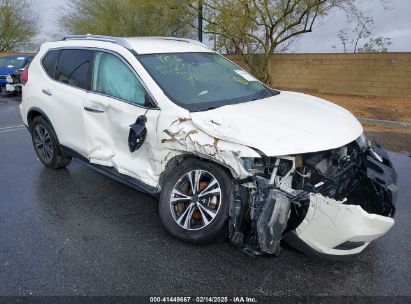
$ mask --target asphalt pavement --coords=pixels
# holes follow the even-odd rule
[[[396,224],[385,236],[371,244],[365,251],[347,262],[333,262],[310,258],[284,247],[279,258],[265,257],[250,258],[224,240],[204,247],[185,244],[169,236],[160,225],[156,200],[99,174],[75,160],[65,169],[54,171],[44,168],[35,155],[28,132],[22,125],[18,110],[18,102],[9,99],[0,101],[0,295],[37,295],[48,296],[85,295],[89,296],[106,295],[180,295],[236,295],[253,296],[276,295],[358,295],[363,296],[400,295],[411,296],[411,159],[407,153],[389,153],[399,176],[399,198],[397,204]]]

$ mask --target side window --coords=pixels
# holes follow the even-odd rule
[[[90,75],[90,71],[93,59],[93,51],[89,50],[62,50],[57,62],[55,77],[57,81],[84,89],[90,89],[90,83],[89,85]]]
[[[136,104],[141,105],[145,105],[145,90],[135,75],[125,63],[116,56],[112,54],[103,52],[97,52],[95,59],[93,77],[93,83],[92,87],[93,91],[124,100]]]
[[[46,72],[50,77],[54,79],[55,75],[55,71],[56,63],[60,50],[50,50],[44,57],[42,61],[42,64]],[[29,61],[28,59],[28,63],[30,62],[32,58]]]

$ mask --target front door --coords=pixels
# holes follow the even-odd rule
[[[92,81],[92,91],[86,95],[84,106],[84,121],[86,133],[88,159],[93,163],[113,167],[120,173],[131,176],[152,185],[156,182],[151,178],[149,162],[150,158],[153,153],[153,145],[157,143],[156,132],[156,126],[159,110],[150,108],[147,102],[147,93],[133,69],[121,57],[109,52],[98,51],[95,56]],[[147,134],[143,145],[136,151],[130,153],[128,142],[130,125],[134,124],[139,116],[146,116],[147,120],[146,124]]]

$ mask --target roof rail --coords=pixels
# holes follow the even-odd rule
[[[88,35],[69,35],[62,37],[61,41],[72,40],[91,40],[107,42],[117,44],[131,50],[132,48],[124,39],[117,37],[98,35],[86,34]]]
[[[118,37],[99,35],[85,34],[87,35],[68,35],[61,38],[62,41],[71,40],[87,40],[102,41],[117,44],[126,48],[132,51],[134,50],[129,43],[125,39]],[[204,47],[208,49],[206,45],[199,41],[191,39],[186,38],[172,37],[150,36],[146,37],[140,37],[146,39],[159,39],[177,41],[189,43],[197,45]],[[139,36],[135,38],[140,38]]]
[[[195,44],[203,47],[208,48],[205,44],[197,40],[187,38],[173,37],[154,36],[153,36],[143,37],[145,38],[153,38],[158,39],[171,40],[185,42]]]

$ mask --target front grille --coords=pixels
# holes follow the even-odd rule
[[[0,75],[0,80],[5,80],[7,77],[7,75]]]

